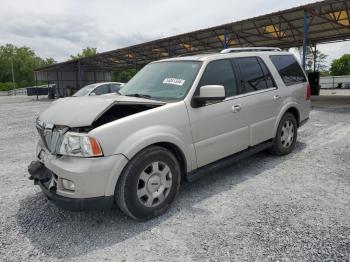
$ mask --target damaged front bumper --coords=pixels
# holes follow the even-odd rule
[[[73,211],[93,210],[98,209],[107,209],[112,207],[114,200],[114,196],[106,196],[87,198],[75,198],[65,197],[57,194],[55,187],[51,187],[53,179],[54,180],[58,178],[39,161],[33,161],[30,165],[28,169],[31,175],[30,179],[33,179],[35,183],[39,185],[43,193],[58,206],[65,209]]]
[[[112,206],[114,198],[115,187],[120,174],[128,161],[126,157],[122,155],[115,155],[104,157],[89,158],[62,156],[54,156],[48,153],[43,154],[44,149],[39,143],[37,152],[38,160],[31,163],[28,168],[30,175],[30,179],[34,180],[34,183],[39,185],[42,191],[47,197],[55,202],[59,206],[66,209],[79,211],[89,209],[104,209]],[[74,183],[74,190],[67,189],[64,184],[65,181],[70,181]]]

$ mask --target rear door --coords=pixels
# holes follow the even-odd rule
[[[242,118],[247,119],[249,127],[249,145],[252,146],[273,138],[274,127],[278,114],[282,106],[281,101],[282,101],[281,96],[273,78],[272,77],[265,63],[261,57],[255,57],[242,57],[233,59],[233,62],[239,74],[240,83],[239,88],[239,94],[241,97],[242,102],[245,106],[242,110]]]

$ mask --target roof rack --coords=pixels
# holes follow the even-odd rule
[[[181,54],[176,56],[177,57],[183,57],[190,56],[201,55],[205,55],[214,54],[217,52],[211,51],[205,51],[207,52],[203,52],[192,54],[187,54],[189,53],[185,54]]]
[[[283,51],[279,48],[271,47],[247,47],[245,48],[230,48],[224,49],[219,53],[223,54],[239,52],[250,52],[267,51]]]

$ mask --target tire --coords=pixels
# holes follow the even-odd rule
[[[286,112],[281,119],[277,130],[275,138],[273,139],[274,145],[270,148],[270,152],[276,155],[284,155],[288,154],[293,151],[297,138],[297,123],[296,119],[294,115],[288,112]]]
[[[123,171],[118,181],[115,192],[115,200],[121,210],[127,215],[136,220],[145,220],[153,218],[162,214],[167,210],[175,198],[179,190],[181,175],[179,163],[174,155],[165,148],[157,146],[152,146],[141,151],[131,160]]]

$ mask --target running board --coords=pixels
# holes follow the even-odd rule
[[[234,163],[257,153],[269,148],[273,146],[274,143],[271,141],[267,141],[252,147],[248,147],[248,148],[242,151],[214,162],[199,168],[199,169],[190,172],[186,174],[186,180],[190,182],[192,182],[212,172],[222,168],[230,166]]]

